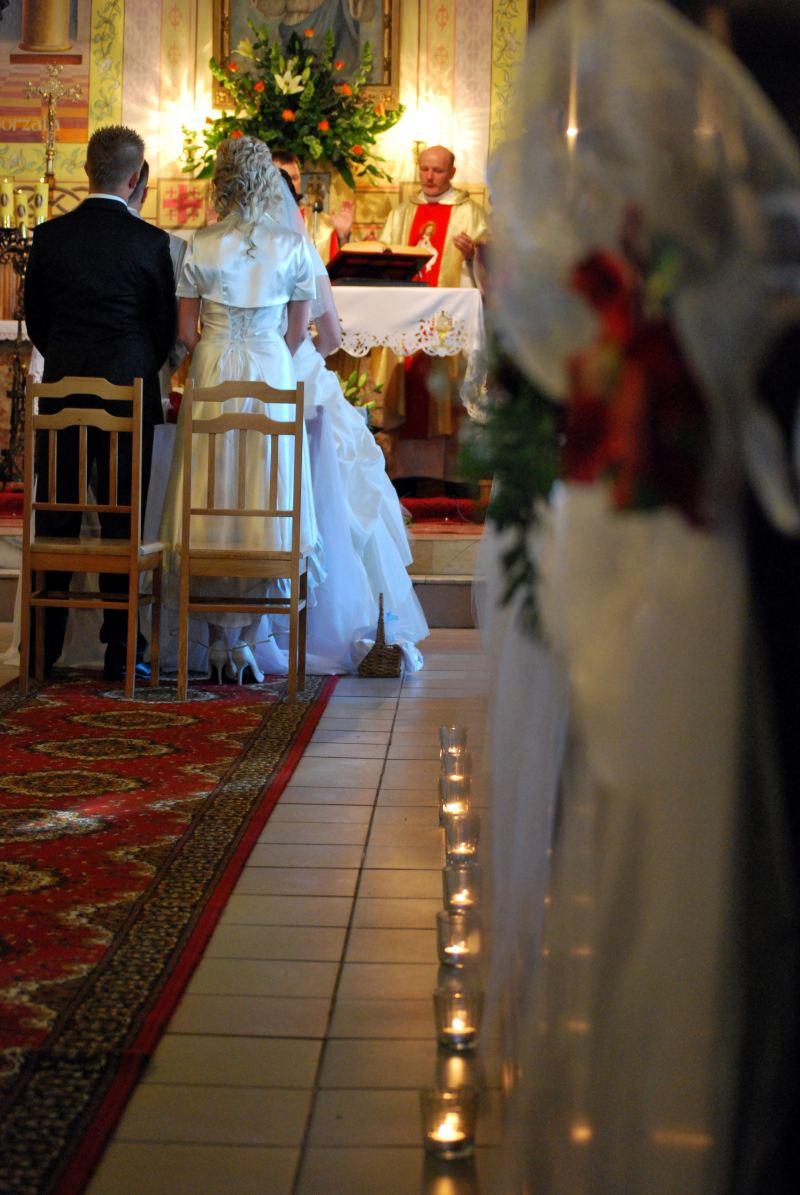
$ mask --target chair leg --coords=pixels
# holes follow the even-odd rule
[[[20,600],[20,663],[19,686],[20,692],[23,696],[27,695],[29,688],[30,650],[30,617],[31,613],[30,602],[30,568],[21,569]]]
[[[290,603],[290,623],[288,665],[288,701],[293,704],[296,700],[297,684],[298,641],[299,635],[298,600],[298,589],[293,582]]]
[[[139,576],[138,571],[129,573],[129,580],[127,612],[126,674],[124,684],[124,695],[126,700],[133,700],[135,688],[135,670],[138,634],[138,590]]]
[[[151,685],[158,685],[160,678],[159,666],[160,656],[160,625],[162,582],[162,568],[160,565],[153,570],[152,581],[153,604],[151,610],[151,640],[150,645]]]
[[[38,605],[35,609],[35,640],[34,663],[34,673],[37,680],[41,682],[44,678],[45,622],[44,608]],[[35,575],[35,587],[37,591],[42,591],[45,586],[45,574],[41,571],[37,571]]]
[[[188,585],[184,585],[183,577],[181,581],[178,612],[179,628],[177,685],[177,693],[179,701],[185,701],[187,697],[188,679],[188,656],[189,600]]]
[[[306,666],[306,640],[307,618],[307,574],[303,573],[300,579],[300,600],[302,604],[299,614],[298,674],[298,688],[303,692],[305,688]]]

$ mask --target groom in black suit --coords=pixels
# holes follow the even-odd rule
[[[118,125],[98,129],[89,140],[85,169],[89,179],[89,196],[74,210],[35,228],[25,287],[25,312],[29,338],[45,358],[43,381],[55,381],[66,375],[103,377],[116,384],[130,385],[136,377],[143,377],[142,494],[148,493],[154,425],[163,419],[158,372],[176,339],[175,287],[167,234],[129,213],[127,203],[136,186],[144,159],[144,142],[135,131]],[[120,610],[105,610],[100,639],[106,644],[105,679],[119,679],[124,665],[128,617],[122,603]],[[76,433],[72,442],[59,447],[57,485],[59,500],[75,500],[78,457]],[[45,628],[45,667],[48,672],[62,653],[67,610],[47,609]],[[97,466],[97,496],[100,503],[108,500],[108,435],[90,428],[90,451]],[[37,534],[72,537],[79,533],[81,514],[38,512]],[[127,516],[99,515],[102,537],[121,538],[130,534]],[[119,452],[119,499],[126,502],[130,495],[130,443],[127,458]],[[103,591],[125,593],[127,577],[105,573],[99,580]],[[50,411],[69,406],[103,406],[99,400],[80,396],[51,402]],[[37,452],[37,473],[43,490],[47,475],[47,447],[44,441]],[[69,589],[70,574],[48,574],[49,588]]]

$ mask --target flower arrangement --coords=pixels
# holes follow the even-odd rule
[[[704,396],[691,372],[675,334],[671,316],[671,300],[680,271],[680,260],[670,243],[642,244],[638,212],[631,208],[621,242],[621,252],[597,250],[575,265],[569,283],[599,315],[596,340],[568,361],[570,383],[563,464],[566,480],[590,483],[604,477],[609,481],[612,506],[619,510],[652,510],[667,506],[678,509],[692,525],[704,524],[704,475],[711,448],[710,414]]]
[[[356,367],[348,376],[338,374],[344,398],[354,406],[368,410],[373,409],[376,404],[375,400],[365,398],[370,380],[366,372],[360,372]],[[382,389],[382,383],[374,384],[369,388],[373,394],[379,394]]]
[[[320,52],[293,33],[285,53],[279,44],[270,40],[267,27],[251,24],[254,40],[242,40],[236,48],[236,57],[223,64],[211,58],[211,71],[230,96],[232,110],[215,119],[209,118],[201,131],[184,129],[184,169],[200,178],[211,177],[216,147],[225,138],[249,135],[296,154],[301,161],[328,161],[352,188],[358,175],[390,180],[373,148],[378,136],[395,125],[403,113],[402,105],[388,111],[382,102],[374,103],[362,93],[371,72],[372,52],[368,43],[364,45],[358,70],[350,80],[343,79],[344,61],[334,59],[334,37],[329,33]],[[311,27],[303,32],[309,44],[316,32]]]

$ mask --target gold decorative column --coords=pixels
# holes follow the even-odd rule
[[[62,53],[69,50],[72,45],[69,34],[70,12],[70,0],[23,0],[22,13],[22,39],[19,47],[25,51],[47,54]]]

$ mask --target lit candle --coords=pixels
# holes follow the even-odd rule
[[[480,940],[479,925],[474,915],[462,912],[456,913],[441,911],[437,915],[437,943],[440,963],[460,968],[477,956],[480,950]]]
[[[459,956],[469,953],[469,948],[467,944],[463,942],[451,944],[445,947],[445,953],[446,953],[452,956]]]
[[[49,186],[44,178],[40,178],[38,182],[34,185],[33,197],[34,223],[37,225],[46,221],[48,217],[49,201]]]
[[[14,202],[13,181],[7,178],[3,178],[0,182],[0,226],[4,228],[11,228],[14,223]]]
[[[477,1111],[477,1093],[475,1089],[466,1087],[456,1091],[425,1090],[420,1094],[425,1149],[446,1161],[468,1156],[473,1152]]]
[[[456,1112],[447,1112],[439,1125],[432,1129],[429,1135],[431,1141],[450,1144],[464,1141],[466,1135],[460,1125],[460,1115]]]
[[[471,894],[468,889],[463,889],[452,894],[451,901],[452,904],[460,907],[471,907],[474,902]]]
[[[445,908],[452,912],[470,910],[477,907],[479,903],[480,879],[480,870],[472,861],[465,863],[455,863],[444,868],[442,873],[443,885],[443,899]]]
[[[17,229],[20,236],[23,239],[27,237],[28,218],[28,204],[27,197],[24,191],[17,189],[15,199],[15,216]]]

